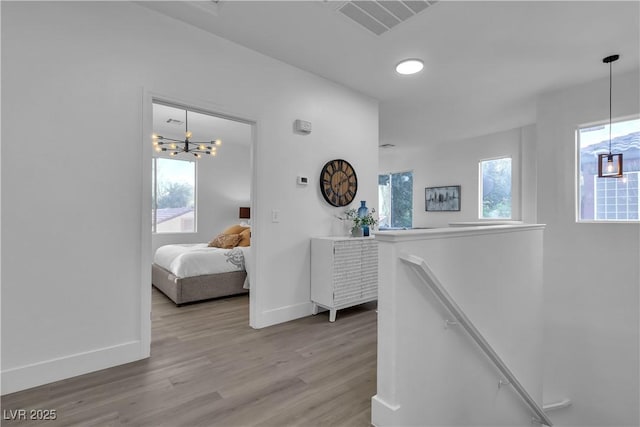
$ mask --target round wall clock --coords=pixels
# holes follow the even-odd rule
[[[358,185],[356,174],[351,164],[345,160],[341,159],[336,159],[330,161],[325,164],[321,171],[320,178],[320,190],[323,196],[328,203],[334,206],[339,207],[345,206],[351,203],[356,196]]]

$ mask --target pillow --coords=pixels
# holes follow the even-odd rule
[[[247,227],[239,225],[233,225],[222,231],[221,235],[222,234],[229,235],[235,234],[239,234],[243,231],[247,229],[249,229],[249,227]]]
[[[240,240],[237,246],[243,247],[247,247],[250,246],[250,240],[251,232],[250,228],[248,228],[239,233],[240,239]]]
[[[210,247],[214,247],[226,249],[230,249],[236,247],[240,241],[241,237],[239,234],[220,234],[214,238],[208,245]]]

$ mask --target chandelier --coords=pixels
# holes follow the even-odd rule
[[[188,130],[188,111],[185,109],[185,139],[181,140],[170,138],[155,134],[152,135],[154,148],[156,152],[169,152],[169,156],[175,156],[182,153],[188,153],[193,154],[196,158],[200,158],[204,155],[216,156],[217,147],[221,145],[222,141],[219,139],[208,141],[192,141],[192,132]]]

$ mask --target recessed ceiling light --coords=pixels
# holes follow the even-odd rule
[[[400,74],[407,75],[414,74],[422,70],[424,66],[424,64],[422,60],[414,58],[410,58],[402,61],[396,65],[396,71]]]

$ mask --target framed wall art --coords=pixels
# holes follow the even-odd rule
[[[430,187],[425,188],[425,210],[429,212],[437,212],[460,211],[461,202],[460,204],[461,186],[459,185],[450,186]]]

